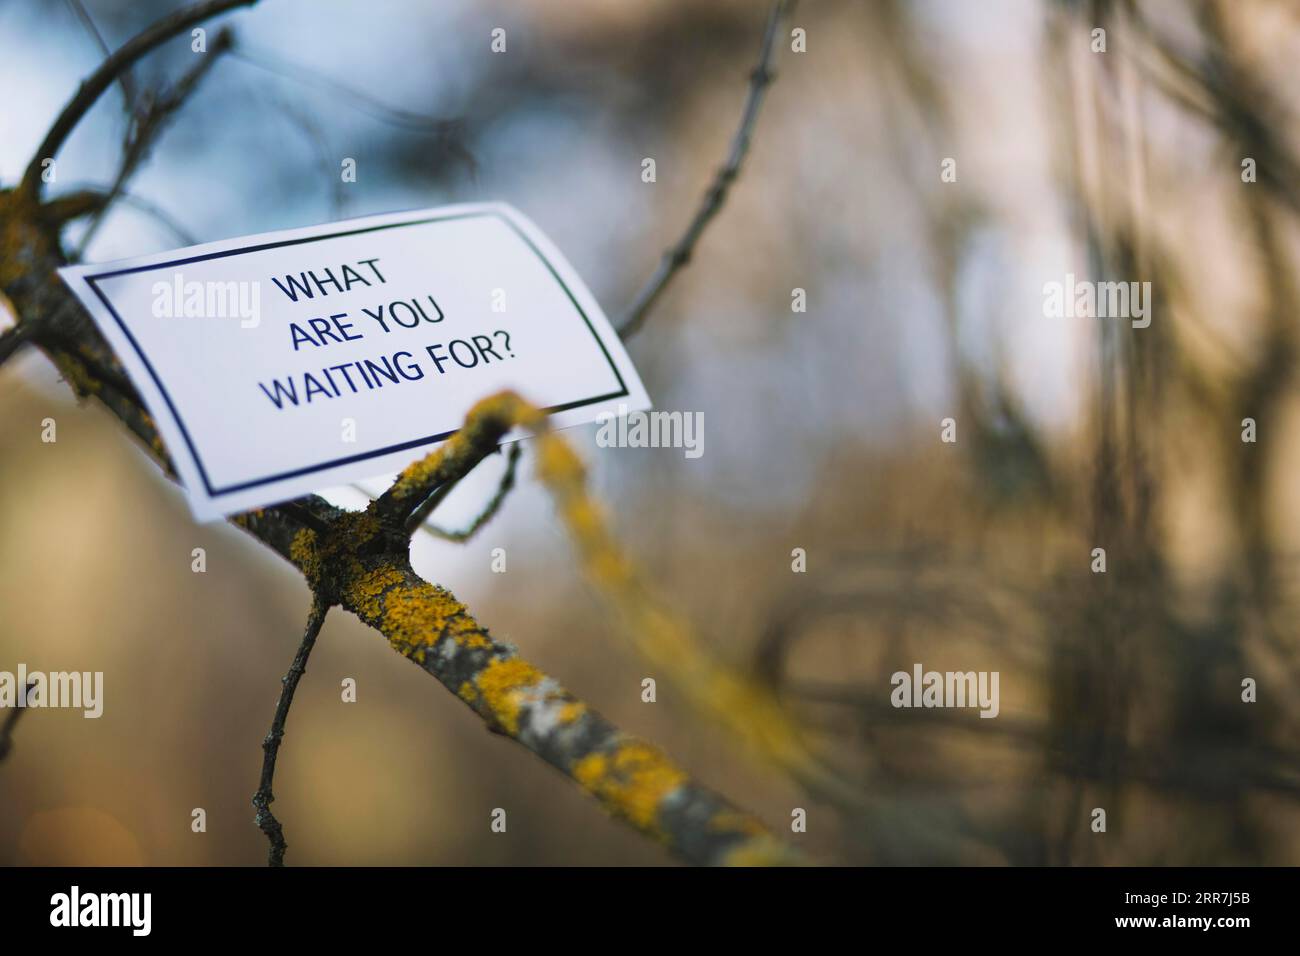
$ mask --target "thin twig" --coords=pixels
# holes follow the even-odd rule
[[[12,748],[12,737],[18,721],[26,707],[15,707],[7,716],[3,724],[0,728],[0,762],[6,759]],[[25,695],[29,695],[35,686],[35,682],[31,682],[26,686]]]
[[[432,453],[402,472],[397,481],[371,503],[371,510],[389,527],[414,530],[413,517],[418,511],[426,515],[450,492],[452,486],[468,474],[485,458],[499,449],[499,442],[517,423],[509,419],[503,412],[514,408],[510,402],[503,400],[497,403],[501,408],[486,404],[479,414],[467,417],[465,425],[450,439]],[[432,506],[427,500],[431,496],[437,498]]]
[[[77,92],[61,112],[30,161],[16,191],[31,200],[39,200],[42,183],[43,160],[55,156],[78,123],[122,72],[163,43],[199,23],[238,7],[255,4],[259,0],[203,0],[160,19],[127,42],[107,58],[80,86]]]
[[[637,296],[618,329],[621,338],[626,339],[639,330],[650,310],[678,271],[690,261],[694,248],[708,224],[721,209],[749,151],[753,131],[768,87],[775,80],[772,65],[775,57],[776,39],[782,23],[794,8],[794,0],[778,0],[771,7],[763,37],[759,61],[751,74],[749,91],[740,124],[734,135],[726,162],[718,171],[688,227],[677,243],[666,251],[656,271]]]
[[[245,47],[235,53],[235,58],[250,65],[284,78],[293,80],[317,90],[325,90],[334,94],[336,98],[384,123],[401,129],[445,135],[458,131],[463,122],[460,118],[440,118],[391,106],[366,92],[344,84],[328,74],[275,58],[267,52]]]
[[[429,495],[424,500],[406,520],[405,526],[409,533],[413,533],[418,528],[425,528],[424,522],[441,504],[459,484],[461,478],[453,478],[440,485]]]
[[[119,202],[123,203],[150,217],[169,232],[183,245],[196,245],[200,240],[165,210],[153,202],[120,188],[115,199]]]
[[[120,188],[116,196],[116,202],[130,207],[150,217],[169,232],[183,245],[198,245],[199,239],[166,210],[152,201],[132,192],[125,188]],[[94,184],[82,184],[77,188],[81,193],[98,194],[101,203],[108,204],[112,185]],[[61,197],[47,201],[47,208],[60,202]],[[74,187],[70,187],[65,195],[77,196]],[[64,218],[71,220],[76,216]]]
[[[0,334],[0,365],[7,361],[20,347],[29,340],[30,328],[25,322],[12,327]]]
[[[460,161],[472,177],[478,174],[478,164],[474,156],[462,143],[465,124],[462,118],[443,118],[415,112],[392,106],[364,91],[345,84],[329,74],[276,58],[263,50],[251,50],[243,45],[234,54],[235,59],[255,68],[295,82],[318,92],[324,90],[331,94],[332,102],[347,106],[395,129],[434,137],[438,149]],[[293,117],[305,127],[310,121],[303,116]]]
[[[341,176],[334,173],[334,151],[319,125],[306,111],[293,104],[286,98],[278,95],[269,88],[259,87],[257,91],[259,96],[266,101],[272,111],[280,113],[298,128],[310,143],[315,152],[323,174],[320,181],[329,185],[330,216],[334,219],[343,219],[346,200],[346,186]]]
[[[233,48],[233,33],[228,29],[222,29],[215,38],[206,55],[171,88],[152,96],[136,114],[124,142],[122,159],[116,176],[104,204],[92,218],[79,242],[75,255],[81,259],[113,203],[121,194],[126,184],[146,159],[155,139],[192,95],[202,80],[221,56]]]
[[[449,531],[430,525],[423,525],[426,519],[441,498],[438,492],[432,495],[413,513],[406,526],[407,533],[412,533],[421,526],[433,536],[457,543],[463,543],[469,540],[496,515],[515,483],[517,465],[522,449],[522,442],[515,442],[511,446],[505,472],[500,481],[497,491],[484,509],[467,528],[460,531]]]
[[[257,811],[255,822],[269,840],[268,866],[282,867],[287,844],[284,839],[282,827],[269,808],[274,799],[272,788],[277,756],[294,695],[330,605],[318,595],[315,595],[302,642],[286,675],[282,680],[282,689],[270,730],[263,743],[264,756],[259,788],[252,798],[252,802]]]
[[[81,0],[66,0],[67,4],[80,21],[105,57],[110,56],[111,52],[104,39]],[[126,108],[128,113],[133,114],[137,99],[132,72],[129,68],[121,71],[118,81],[122,89]]]

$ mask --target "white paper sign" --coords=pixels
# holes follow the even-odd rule
[[[651,404],[636,371],[597,302],[555,247],[520,212],[501,204],[475,204],[379,216],[211,243],[128,261],[66,267],[59,272],[91,314],[123,363],[159,427],[199,519],[207,520],[403,468],[458,430],[475,401],[510,388],[551,413],[552,424],[562,428]]]

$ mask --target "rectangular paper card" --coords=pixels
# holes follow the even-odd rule
[[[59,270],[122,360],[166,442],[198,519],[207,520],[401,469],[454,433],[475,401],[507,388],[551,412],[551,423],[560,428],[650,407],[646,391],[609,321],[572,267],[531,222],[506,204],[473,204],[386,215],[211,243],[137,259]]]

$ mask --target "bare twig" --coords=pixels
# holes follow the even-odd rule
[[[7,361],[20,347],[28,341],[30,327],[24,324],[19,324],[0,333],[0,365]]]
[[[328,91],[334,98],[394,127],[420,132],[449,133],[459,128],[462,120],[435,117],[390,106],[366,92],[347,85],[328,74],[282,60],[263,50],[253,50],[246,47],[236,52],[235,59],[283,78],[290,79],[314,89]]]
[[[200,240],[164,209],[152,201],[120,188],[116,196],[117,201],[133,208],[151,218],[172,234],[177,241],[184,245],[196,245]]]
[[[12,749],[12,737],[17,724],[26,707],[15,707],[6,717],[0,728],[0,762],[4,761]],[[34,681],[26,686],[26,694],[30,694],[35,685]]]
[[[412,535],[418,526],[428,532],[428,526],[423,523],[441,504],[459,484],[459,478],[445,483],[439,486],[420,504],[406,521],[406,528]]]
[[[273,780],[278,752],[284,734],[285,726],[294,695],[330,606],[318,595],[314,597],[303,639],[290,667],[282,681],[282,688],[270,730],[263,743],[264,756],[259,787],[251,800],[256,810],[255,822],[269,840],[268,866],[282,867],[287,846],[281,825],[270,809],[270,804],[274,801]]]
[[[749,151],[752,136],[767,88],[773,81],[775,76],[772,66],[775,58],[776,38],[782,23],[794,8],[795,0],[777,0],[770,10],[762,42],[759,61],[751,74],[749,91],[740,124],[733,137],[727,159],[716,175],[686,230],[676,243],[666,251],[655,272],[634,300],[618,330],[620,337],[626,339],[639,330],[650,310],[673,278],[690,260],[696,245],[708,224],[721,209]]]
[[[463,144],[465,121],[459,117],[438,117],[394,107],[358,88],[349,86],[328,74],[279,58],[259,49],[240,48],[234,54],[235,59],[283,79],[288,79],[312,90],[329,92],[331,101],[344,105],[396,129],[434,138],[434,149],[459,161],[471,176],[478,176],[478,162]],[[308,116],[285,107],[286,111],[315,140],[321,139]],[[344,196],[335,183],[335,203]]]
[[[122,157],[118,171],[104,204],[91,220],[81,239],[75,254],[78,259],[82,258],[112,204],[121,194],[126,184],[146,159],[155,139],[195,91],[200,83],[221,56],[233,47],[233,35],[229,29],[222,29],[214,39],[206,55],[172,87],[149,98],[136,115],[124,141]]]
[[[111,52],[104,39],[81,0],[66,0],[68,6],[77,17],[105,57],[110,56]],[[118,77],[118,81],[122,89],[126,109],[129,113],[133,113],[137,99],[132,71],[128,68],[122,70]]]
[[[85,80],[57,118],[29,163],[16,191],[27,200],[39,200],[42,184],[43,159],[54,157],[77,124],[115,80],[141,58],[163,43],[197,24],[238,7],[255,4],[259,0],[203,0],[160,19],[130,40],[112,54]]]
[[[200,240],[170,213],[153,201],[138,195],[124,188],[120,188],[114,201],[132,208],[151,218],[174,236],[177,241],[184,245],[196,245]],[[83,184],[78,191],[47,201],[46,206],[59,206],[65,199],[79,196],[96,197],[93,208],[85,208],[81,214],[95,214],[102,205],[108,205],[112,185],[92,184]],[[75,215],[60,214],[57,218],[64,221],[79,217]],[[89,205],[89,199],[82,199],[83,204]]]
[[[469,540],[496,515],[515,483],[517,465],[522,448],[521,442],[515,442],[511,446],[505,472],[502,477],[496,492],[485,508],[468,527],[460,531],[448,531],[424,523],[442,496],[440,492],[430,496],[412,515],[406,525],[408,533],[413,533],[417,527],[423,526],[426,531],[436,537],[457,543],[463,543]]]
[[[318,124],[306,110],[300,108],[286,98],[278,95],[270,89],[259,88],[258,93],[273,111],[285,117],[302,132],[314,150],[322,171],[321,182],[329,184],[330,216],[336,219],[343,218],[347,197],[346,185],[334,171],[334,152],[326,136]]]

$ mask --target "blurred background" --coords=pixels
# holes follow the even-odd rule
[[[867,797],[857,806],[815,799],[747,753],[660,679],[656,704],[640,702],[647,667],[614,633],[609,608],[584,583],[525,450],[521,481],[498,518],[466,546],[417,536],[415,568],[464,599],[488,627],[619,725],[658,744],[700,779],[785,833],[794,806],[809,810],[799,845],[822,863],[1300,864],[1300,640],[1295,629],[1300,545],[1297,254],[1300,5],[1289,0],[1126,2],[803,0],[786,26],[749,160],[722,214],[629,348],[659,409],[704,412],[704,450],[597,448],[594,426],[571,430],[627,549],[722,658],[768,685]],[[550,0],[427,3],[269,0],[229,18],[237,47],[214,67],[100,229],[67,236],[93,262],[256,232],[455,201],[507,200],[535,220],[571,260],[615,322],[690,218],[739,121],[768,9],[756,0]],[[43,356],[31,351],[0,371],[0,669],[104,671],[104,717],[35,709],[24,716],[0,773],[0,862],[7,864],[262,864],[267,849],[250,804],[281,679],[300,640],[310,594],[295,570],[230,526],[193,524],[182,498],[105,411],[76,404]],[[512,741],[489,734],[470,711],[346,612],[329,616],[290,717],[274,786],[292,864],[664,864],[672,861]],[[75,5],[59,0],[0,0],[0,182],[13,186],[57,111],[102,56]],[[1000,671],[1001,712],[892,709],[890,675],[919,661],[929,670]],[[110,91],[61,153],[53,194],[112,180],[127,124],[120,90]],[[1152,322],[1044,317],[1043,285],[1081,279],[1152,282]],[[111,49],[179,3],[84,1]],[[458,528],[491,496],[504,462],[490,461],[454,492],[434,520]],[[134,71],[141,90],[178,78],[194,61],[178,38]],[[492,808],[508,808],[508,833],[489,832]],[[506,28],[507,54],[488,52],[492,28]],[[40,442],[42,418],[58,420],[58,443]],[[490,573],[491,551],[507,548],[508,573]],[[342,158],[357,159],[357,182],[339,182]],[[791,549],[807,550],[807,573],[791,573]],[[1107,809],[1107,833],[1091,832],[1092,808]],[[207,549],[207,573],[190,571],[194,547]],[[341,702],[340,681],[357,680],[357,703]],[[642,158],[656,159],[657,183],[641,182]],[[1257,681],[1258,702],[1242,703],[1242,679]],[[957,443],[939,441],[946,417],[957,421]],[[806,30],[807,52],[790,51],[794,27]],[[202,807],[208,832],[191,832],[191,810]],[[791,311],[794,288],[806,289],[807,312]],[[361,504],[356,489],[335,489],[334,501]]]

